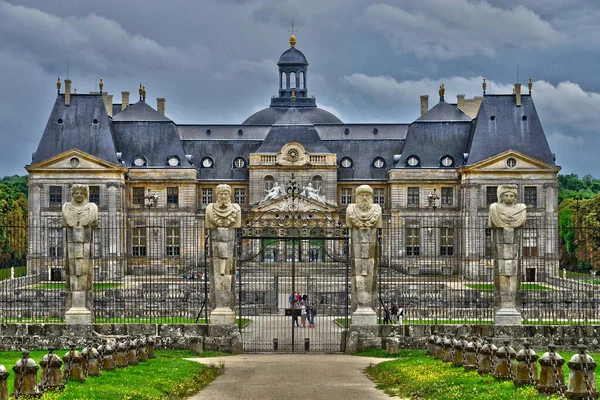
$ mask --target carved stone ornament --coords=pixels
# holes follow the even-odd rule
[[[222,227],[229,228],[239,228],[241,225],[241,209],[239,205],[231,202],[231,187],[225,184],[217,185],[216,191],[217,202],[209,204],[206,211],[206,228],[213,228]]]

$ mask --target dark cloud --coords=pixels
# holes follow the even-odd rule
[[[39,140],[54,101],[56,75],[65,76],[68,62],[72,81],[80,93],[96,90],[98,77],[103,76],[106,90],[115,94],[115,103],[120,101],[119,91],[128,90],[135,94],[140,81],[146,84],[151,105],[156,97],[167,97],[167,115],[179,123],[240,123],[252,113],[267,106],[277,90],[277,58],[286,49],[293,16],[298,44],[309,60],[308,93],[317,96],[317,103],[348,122],[375,121],[410,122],[419,116],[419,94],[430,94],[430,103],[436,99],[439,82],[445,81],[449,98],[461,92],[470,97],[480,94],[480,77],[487,76],[493,90],[510,92],[519,65],[521,82],[533,75],[536,104],[551,146],[565,172],[593,173],[591,159],[600,149],[600,142],[595,137],[600,87],[595,70],[600,54],[600,32],[597,28],[598,2],[590,0],[458,1],[434,0],[413,1],[323,0],[290,1],[260,0],[190,1],[106,0],[100,4],[94,1],[26,0],[0,2],[0,84],[5,94],[0,97],[0,175],[22,174]]]

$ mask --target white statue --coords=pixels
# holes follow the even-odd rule
[[[285,189],[282,185],[281,187],[278,182],[275,182],[272,188],[270,189],[265,189],[266,194],[264,199],[260,201],[260,205],[264,204],[271,200],[281,197],[285,195]]]
[[[382,213],[380,205],[376,204],[373,204],[373,191],[371,187],[367,185],[361,185],[356,190],[356,197],[355,195],[356,204],[350,204],[347,209],[346,223],[349,228],[382,228]]]
[[[231,228],[237,228],[241,226],[241,209],[239,205],[231,202],[231,189],[229,185],[221,184],[215,189],[217,202],[208,205],[206,211],[206,228],[213,228],[222,227]]]
[[[301,196],[303,196],[318,202],[321,203],[325,204],[326,202],[325,198],[319,194],[320,190],[320,189],[313,188],[312,183],[308,183],[308,185],[304,187],[301,193]]]

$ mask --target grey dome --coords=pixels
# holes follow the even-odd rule
[[[287,50],[281,55],[277,65],[279,66],[286,65],[302,65],[307,66],[308,62],[306,58],[302,52],[298,50],[294,47]]]
[[[245,125],[272,125],[282,117],[290,108],[285,107],[270,107],[259,111],[249,117],[241,124]],[[298,111],[312,124],[344,124],[341,120],[331,113],[322,109],[315,107],[297,107]]]

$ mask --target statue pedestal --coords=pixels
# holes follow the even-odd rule
[[[214,325],[236,324],[236,315],[232,309],[227,307],[216,307],[210,314],[210,323]]]
[[[377,316],[375,312],[371,308],[365,307],[358,307],[352,314],[351,318],[351,322],[352,326],[358,326],[377,325]]]
[[[522,317],[520,313],[514,308],[500,308],[495,310],[494,319],[494,324],[499,325],[522,325]]]
[[[92,322],[91,311],[85,307],[87,298],[86,291],[73,291],[67,294],[71,300],[71,308],[65,312],[65,320],[66,324],[91,324]]]

